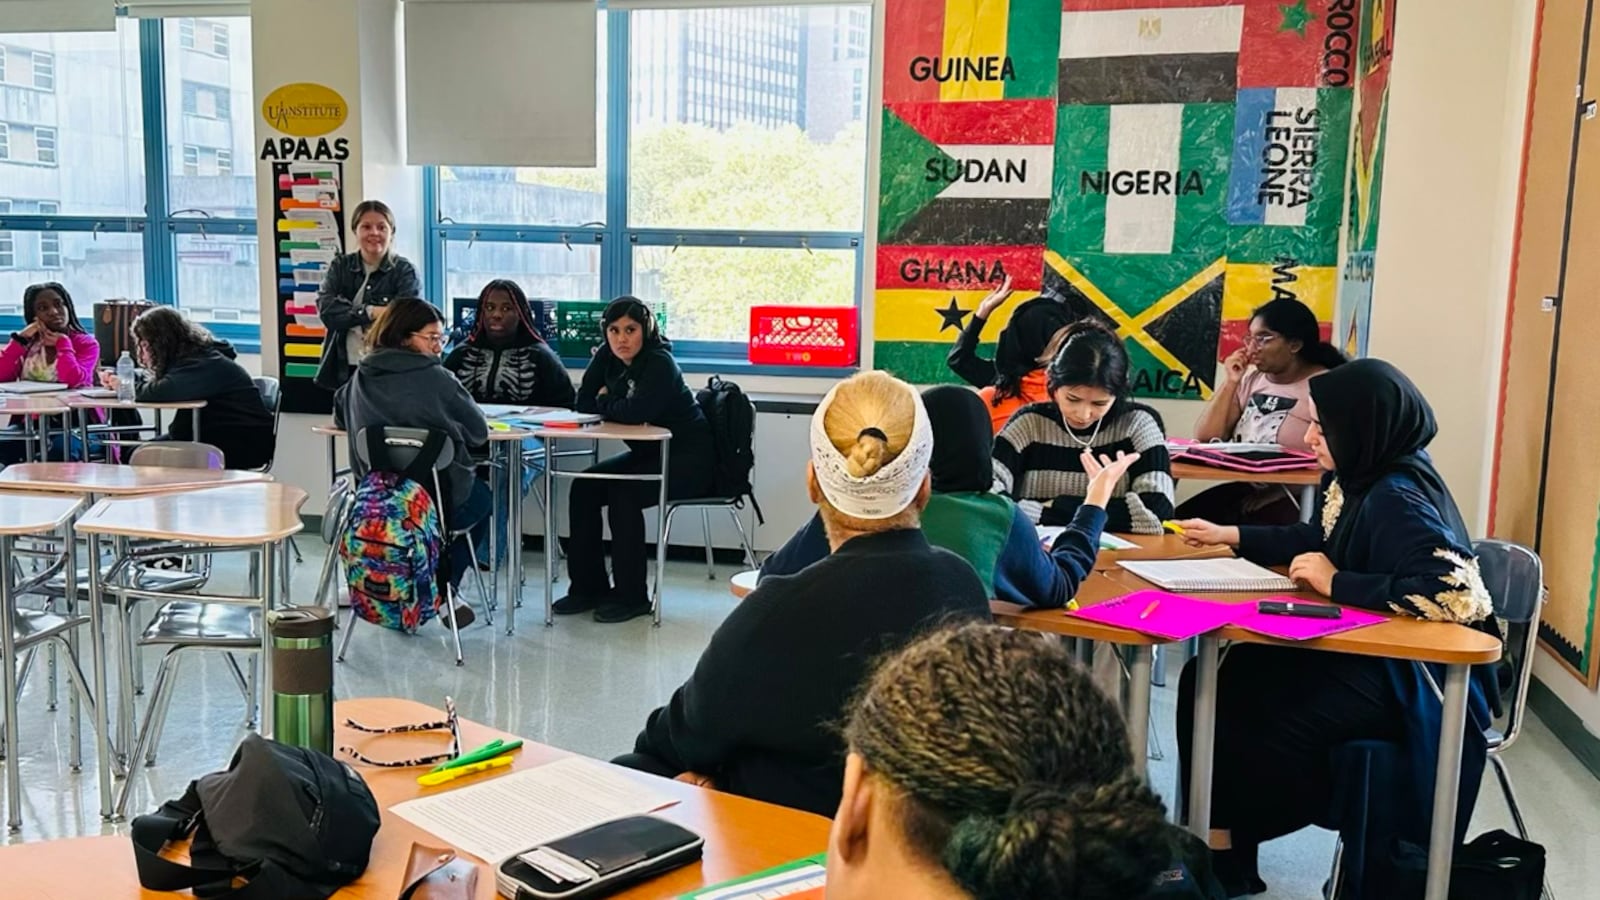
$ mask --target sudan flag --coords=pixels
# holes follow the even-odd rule
[[[1234,124],[1232,169],[1227,198],[1227,221],[1234,226],[1229,256],[1261,264],[1286,256],[1315,265],[1336,265],[1344,194],[1353,91],[1341,89],[1283,88],[1254,88],[1239,91]]]
[[[1048,100],[953,103],[890,104],[883,111],[880,200],[878,229],[879,243],[946,246],[991,245],[1035,246],[1044,244],[1050,206],[1055,106]]]
[[[1131,5],[1124,0],[1066,0],[1061,20],[1057,98],[1064,105],[1107,105],[1169,103],[1191,104],[1232,103],[1237,86],[1244,7],[1211,1],[1202,3],[1185,0],[1159,0]]]
[[[992,316],[981,339],[980,355],[992,357],[994,343],[1015,308],[1039,293],[1044,247],[926,247],[882,246],[877,253],[877,289],[874,300],[874,365],[912,383],[929,384],[955,380],[946,363],[947,354],[983,297],[1007,277],[1012,278],[1014,296]]]
[[[886,7],[883,98],[886,103],[1052,98],[1056,85],[1058,24],[1062,10],[1057,0],[888,0]]]
[[[1222,255],[1227,251],[1228,229],[1223,213],[1228,190],[1235,108],[1230,104],[1162,104],[1119,106],[1059,106],[1054,184],[1048,241],[1050,248],[1066,255],[1089,253],[1166,255],[1175,252]]]
[[[1216,358],[1222,360],[1242,346],[1249,332],[1249,323],[1254,311],[1269,301],[1286,298],[1301,301],[1315,313],[1323,340],[1328,340],[1332,332],[1340,272],[1336,267],[1306,265],[1295,259],[1283,258],[1271,264],[1253,264],[1228,262],[1223,297],[1220,338]]]
[[[1178,255],[1156,257],[1080,255],[1069,258],[1052,251],[1046,253],[1042,291],[1090,308],[1122,337],[1130,358],[1133,393],[1138,396],[1177,399],[1202,399],[1210,397],[1215,380],[1215,360],[1227,267],[1225,258]]]

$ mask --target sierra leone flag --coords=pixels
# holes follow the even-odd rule
[[[1263,88],[1239,90],[1234,126],[1232,171],[1227,200],[1227,221],[1234,226],[1245,226],[1233,236],[1230,256],[1264,264],[1285,255],[1316,265],[1336,265],[1350,130],[1353,92],[1345,89]]]
[[[1186,253],[1222,255],[1227,249],[1227,226],[1223,215],[1232,149],[1234,106],[1218,104],[1154,104],[1114,106],[1060,106],[1048,246],[1059,253],[1168,254],[1179,248]]]
[[[1040,246],[1044,243],[1050,207],[1055,108],[1051,100],[891,104],[883,112],[878,240],[884,244],[963,246],[968,245]]]
[[[1125,0],[1066,0],[1061,21],[1057,99],[1064,105],[1106,105],[1164,103],[1232,103],[1237,85],[1239,53],[1244,11],[1240,5],[1222,5],[1212,0],[1202,5],[1186,0],[1153,0],[1131,9]]]

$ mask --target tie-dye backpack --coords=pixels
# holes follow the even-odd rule
[[[437,587],[437,568],[443,544],[440,516],[431,496],[421,484],[398,473],[373,471],[364,476],[355,490],[350,516],[338,549],[345,568],[351,608],[364,620],[392,629],[412,632],[438,614],[442,599]]]

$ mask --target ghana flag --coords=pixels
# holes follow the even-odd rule
[[[1057,25],[1062,11],[1057,0],[887,0],[883,74],[883,100],[887,103],[1053,98],[1057,76]]]
[[[877,258],[877,289],[874,300],[874,365],[916,385],[954,381],[945,359],[969,317],[987,293],[1008,277],[1012,277],[1014,296],[992,316],[982,336],[980,355],[992,358],[994,342],[1015,308],[1040,292],[1043,246],[1007,247],[958,246],[880,246]]]
[[[1046,100],[892,104],[884,108],[880,173],[879,241],[884,244],[948,246],[991,245],[1036,246],[1044,243],[1049,213],[1055,120],[1053,102]]]

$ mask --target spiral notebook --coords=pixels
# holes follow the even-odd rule
[[[1243,559],[1233,558],[1213,558],[1151,561],[1120,561],[1118,565],[1135,575],[1168,591],[1216,591],[1221,592],[1296,591],[1297,585],[1287,577]]]

